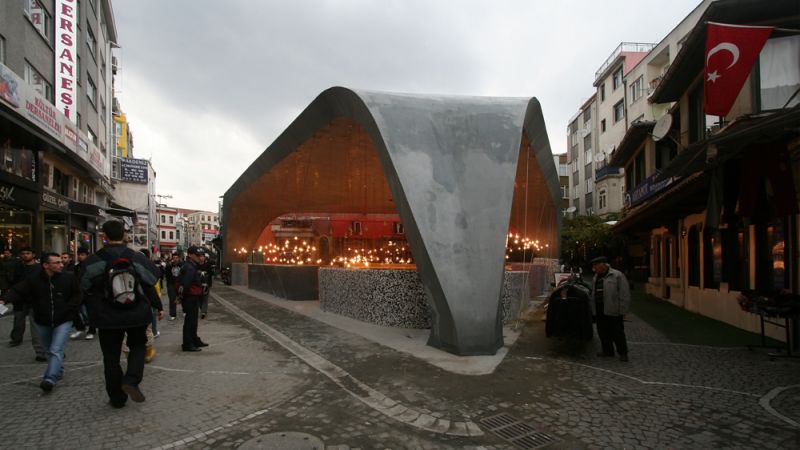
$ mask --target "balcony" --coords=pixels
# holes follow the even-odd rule
[[[644,43],[622,42],[612,53],[596,72],[595,77],[595,81],[599,80],[605,72],[623,52],[643,52],[645,53],[650,51],[658,44],[648,43]]]
[[[599,181],[609,176],[616,175],[620,175],[621,171],[619,167],[607,165],[595,171],[595,181]]]

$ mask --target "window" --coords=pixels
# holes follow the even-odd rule
[[[93,58],[96,51],[96,44],[97,46],[96,40],[91,28],[87,22],[86,39],[86,44]]]
[[[177,230],[175,231],[176,235],[176,239],[179,240],[180,240],[180,230]]]
[[[721,281],[723,280],[723,270],[722,240],[720,230],[705,228],[703,232],[704,271],[703,283],[704,289],[718,289]]]
[[[585,181],[585,192],[588,193],[592,193],[594,190],[594,182],[591,178],[587,178]]]
[[[161,239],[166,239],[166,233],[163,229],[161,232]]]
[[[585,196],[586,214],[588,215],[592,215],[593,213],[593,198],[592,193],[587,193]]]
[[[38,71],[26,61],[24,69],[24,80],[33,87],[35,91],[50,102],[52,103],[54,99],[54,93],[52,85],[46,81]]]
[[[101,114],[101,119],[104,124],[106,121],[106,114],[107,112],[106,108],[106,104],[102,96],[100,96]]]
[[[790,102],[791,97],[800,87],[800,36],[791,36],[768,40],[761,52],[759,57],[760,101],[761,110],[777,109],[795,106],[800,103],[800,96],[795,95]]]
[[[602,119],[601,122],[601,132],[605,132],[606,130],[606,119]]]
[[[572,173],[573,186],[577,186],[578,185],[580,181],[579,173],[580,172],[576,171]]]
[[[616,90],[622,86],[623,78],[623,70],[621,66],[620,68],[616,70],[613,74],[613,81],[612,79],[613,90]]]
[[[172,224],[174,223],[174,216],[169,216],[169,223]]]
[[[87,85],[86,89],[87,97],[92,105],[96,108],[96,104],[97,92],[96,86],[91,76],[87,74]]]
[[[600,96],[600,100],[602,103],[605,99],[605,83],[601,84],[599,88]]]
[[[614,105],[614,122],[616,123],[624,119],[625,114],[624,107],[624,100],[620,100],[619,102]]]
[[[71,198],[75,200],[79,200],[80,184],[80,180],[76,177],[72,177],[72,191],[70,197]]]
[[[643,93],[643,76],[641,76],[635,80],[630,87],[631,104],[638,100],[638,99],[642,97]]]
[[[161,215],[161,222],[162,224],[166,224],[166,219],[165,215]]]
[[[97,137],[91,127],[87,126],[87,134],[91,142],[96,145],[97,143]]]
[[[591,119],[592,115],[591,111],[591,107],[589,108],[587,108],[583,113],[583,118],[584,124],[588,123]]]
[[[174,233],[175,232],[171,231],[169,233],[169,238],[170,240],[174,240]]]
[[[687,234],[688,258],[687,264],[688,266],[688,286],[700,287],[700,275],[701,271],[700,262],[700,239],[698,227],[695,225],[690,227]]]
[[[62,195],[67,196],[69,192],[69,177],[57,168],[53,168],[53,185],[52,187],[54,191]]]
[[[563,199],[568,199],[569,197],[569,186],[562,186],[564,185],[560,186],[561,190],[561,195]]]
[[[82,125],[82,117],[80,113],[77,113],[76,116],[76,126],[80,129]]]
[[[362,226],[361,222],[357,221],[353,221],[351,225],[352,232],[354,235],[358,235],[362,234]]]
[[[43,186],[48,187],[52,187],[50,183],[51,183],[51,167],[48,163],[44,162],[42,164],[42,175],[43,179],[42,180]]]
[[[39,33],[49,41],[52,31],[51,19],[47,11],[43,8],[38,0],[25,0],[25,12],[30,21]]]
[[[584,178],[585,180],[589,180],[593,178],[592,175],[593,175],[592,164],[591,159],[588,159],[589,162],[585,165],[585,174]]]
[[[394,234],[404,234],[404,228],[401,222],[394,222]]]
[[[584,150],[589,152],[592,148],[592,138],[591,133],[590,133],[585,136],[583,140]]]
[[[601,189],[598,193],[598,209],[602,211],[604,209],[607,207],[607,192],[605,189]]]
[[[90,203],[89,196],[89,191],[88,186],[85,182],[83,185],[82,183],[82,191],[81,198],[83,203]]]
[[[80,56],[76,56],[76,64],[75,68],[76,82],[80,87],[81,83],[81,78],[80,76],[81,72],[80,67],[81,69],[81,60]]]
[[[1,36],[0,37],[0,64],[5,64],[6,60],[6,55],[5,38]]]

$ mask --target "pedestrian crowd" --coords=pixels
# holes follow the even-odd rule
[[[145,397],[141,389],[145,364],[153,360],[156,354],[154,340],[159,336],[158,323],[165,315],[161,300],[162,288],[167,291],[169,321],[176,321],[180,304],[183,318],[182,352],[198,352],[209,345],[198,336],[198,318],[205,319],[208,312],[208,294],[212,285],[213,265],[203,247],[195,246],[188,247],[186,261],[180,252],[152,260],[148,249],[136,251],[127,246],[125,225],[121,221],[107,220],[102,227],[104,246],[92,255],[88,248],[77,249],[77,260],[73,261],[70,251],[61,254],[45,252],[37,259],[32,247],[21,247],[14,258],[11,249],[5,249],[0,257],[0,305],[13,304],[13,323],[8,346],[15,347],[21,345],[28,324],[36,361],[47,363],[40,385],[41,390],[48,394],[64,376],[65,348],[70,340],[98,340],[103,357],[105,387],[112,407],[123,408],[128,400],[143,402]],[[126,363],[124,372],[121,363],[123,355]]]

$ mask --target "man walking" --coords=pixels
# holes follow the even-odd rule
[[[594,258],[591,262],[594,275],[590,300],[593,314],[596,318],[597,331],[601,342],[602,352],[597,356],[606,357],[613,357],[615,353],[615,348],[621,362],[628,362],[628,350],[624,328],[624,315],[628,313],[631,300],[628,282],[624,274],[616,269],[611,268],[606,257],[601,257]]]
[[[103,357],[106,392],[109,396],[111,405],[116,408],[124,407],[128,398],[136,402],[142,402],[146,399],[139,386],[143,378],[145,359],[146,329],[151,320],[151,307],[159,309],[159,319],[163,318],[163,309],[153,287],[158,280],[156,269],[144,255],[125,246],[125,232],[123,222],[111,220],[104,223],[102,229],[108,244],[85,260],[85,272],[81,281],[81,290],[88,308],[90,321],[99,331],[99,340]],[[129,349],[126,371],[124,375],[120,364],[122,342],[127,334],[126,342]]]
[[[81,298],[77,280],[71,272],[63,272],[63,263],[58,253],[47,253],[43,256],[41,268],[11,288],[0,303],[8,299],[14,301],[15,305],[24,303],[34,317],[32,333],[37,333],[47,352],[47,366],[40,387],[45,393],[51,392],[56,383],[63,377],[63,368],[64,350],[72,324],[72,320],[79,306]]]
[[[13,327],[11,332],[9,346],[14,347],[21,345],[26,327],[26,317],[27,317],[32,329],[31,333],[32,343],[36,356],[36,361],[43,362],[47,361],[46,353],[37,333],[33,331],[34,325],[33,317],[29,315],[30,305],[22,300],[13,301],[14,307],[14,320]],[[12,279],[10,284],[13,286],[23,281],[40,268],[35,259],[35,255],[33,251],[30,247],[22,247],[18,254],[19,259],[15,263]]]
[[[188,259],[181,269],[178,279],[178,294],[177,303],[181,303],[185,314],[183,330],[182,350],[186,352],[196,352],[209,345],[200,339],[197,333],[198,325],[198,316],[200,304],[203,294],[207,292],[207,281],[201,268],[205,262],[206,254],[202,247],[192,246],[187,250]]]
[[[95,338],[96,330],[89,320],[86,304],[82,301],[81,307],[76,315],[74,322],[75,331],[70,334],[70,339],[78,339],[85,332],[84,340],[91,340]],[[85,261],[89,255],[89,250],[85,247],[79,247],[77,254],[77,261],[72,265],[72,270],[80,284],[85,270]]]

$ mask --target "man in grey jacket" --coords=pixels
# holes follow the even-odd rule
[[[624,315],[628,313],[631,299],[628,281],[623,273],[615,269],[611,268],[606,257],[600,256],[591,261],[592,269],[595,274],[593,278],[590,304],[596,320],[597,331],[601,342],[602,352],[597,356],[610,357],[615,356],[615,347],[621,361],[628,362],[628,350],[624,328]]]

